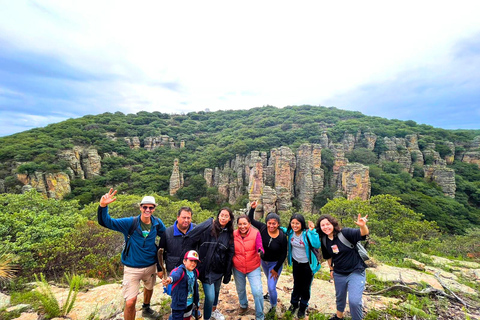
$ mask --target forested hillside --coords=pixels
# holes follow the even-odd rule
[[[19,193],[28,185],[37,189],[49,190],[49,184],[59,184],[61,179],[68,180],[67,190],[46,191],[49,197],[58,197],[60,193],[64,199],[77,199],[82,206],[97,201],[107,188],[113,186],[122,193],[139,195],[154,193],[174,199],[184,199],[199,202],[203,209],[214,210],[230,201],[229,205],[240,208],[248,201],[247,185],[239,186],[240,190],[235,197],[227,197],[218,185],[209,184],[205,179],[205,169],[220,168],[223,175],[233,170],[232,161],[239,157],[247,157],[253,151],[269,155],[272,149],[287,147],[294,153],[299,151],[303,144],[321,145],[321,166],[324,183],[313,196],[312,212],[317,212],[328,200],[342,195],[333,181],[340,151],[346,162],[363,164],[369,175],[370,195],[391,194],[400,198],[402,204],[423,215],[427,220],[435,221],[442,231],[462,234],[470,227],[480,225],[480,130],[445,130],[409,121],[390,120],[332,108],[312,106],[294,106],[282,108],[267,106],[248,110],[172,114],[141,112],[126,115],[120,112],[82,117],[0,138],[0,192]],[[181,184],[174,196],[169,193],[174,159],[178,159],[178,169],[181,173]],[[98,158],[96,162],[78,164],[81,176],[69,160],[78,152],[92,153],[90,159]],[[304,208],[292,192],[291,202],[292,210],[300,210]],[[418,150],[412,150],[408,144],[413,136]],[[230,181],[238,176],[236,172],[230,172]],[[444,172],[453,174],[441,180]],[[438,166],[446,167],[443,171],[435,171]],[[451,185],[446,187],[441,184],[445,180]],[[374,143],[369,146],[370,137],[374,137]]]

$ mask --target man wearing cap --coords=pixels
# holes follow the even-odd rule
[[[123,287],[123,294],[125,299],[124,320],[134,320],[136,312],[135,306],[140,286],[140,281],[144,281],[144,302],[142,308],[142,317],[146,317],[156,319],[160,319],[160,314],[150,308],[150,301],[152,296],[157,274],[162,278],[163,272],[157,272],[157,260],[155,238],[163,234],[166,228],[161,219],[152,216],[156,206],[155,198],[151,196],[145,196],[140,203],[140,209],[141,213],[138,217],[131,217],[115,219],[111,218],[108,212],[108,205],[116,200],[115,196],[118,190],[111,189],[106,194],[102,196],[98,210],[98,220],[99,224],[109,229],[123,233],[125,240],[125,247],[121,256],[121,260],[124,265]],[[137,228],[132,230],[132,226]]]

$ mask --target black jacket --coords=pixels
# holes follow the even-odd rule
[[[167,228],[159,243],[159,248],[164,248],[164,259],[168,273],[169,273],[176,267],[180,266],[183,262],[183,257],[187,251],[193,249],[185,245],[186,234],[183,234],[177,227],[177,220],[173,225]],[[193,223],[191,223],[189,230],[186,231],[187,235],[196,225]]]
[[[200,261],[197,267],[200,273],[199,278],[203,283],[211,284],[224,276],[223,283],[228,283],[230,280],[232,272],[234,250],[233,233],[229,234],[227,230],[224,228],[216,239],[212,234],[212,230],[213,218],[210,218],[197,226],[187,234],[187,238],[184,244],[188,247],[198,251],[199,255]]]

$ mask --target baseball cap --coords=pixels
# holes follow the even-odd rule
[[[157,205],[155,201],[155,198],[152,196],[144,196],[140,204],[152,204],[156,206]]]
[[[198,253],[194,250],[191,250],[189,251],[185,254],[184,259],[200,261]]]

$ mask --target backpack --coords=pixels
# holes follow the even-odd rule
[[[177,285],[183,279],[185,275],[185,271],[182,267],[182,274],[178,281],[174,283],[169,284],[168,286],[163,288],[164,292],[165,293],[170,296],[171,296],[173,290]],[[195,269],[197,279],[198,279],[199,273],[198,269]],[[180,267],[177,267],[173,269],[172,272],[178,269]]]
[[[133,234],[137,228],[139,224],[139,216],[135,216],[134,218],[133,216],[133,222],[131,226],[127,235],[127,238],[123,245],[123,247],[122,254],[123,254],[125,258],[129,256],[128,255],[130,247],[129,242],[130,238]],[[157,236],[161,236],[162,235],[159,229],[160,225],[161,224],[157,224],[156,228],[157,234]]]
[[[129,241],[131,236],[132,236],[139,224],[139,216],[134,216],[133,218],[133,222],[131,226],[127,235],[127,238],[122,247],[122,254],[124,258],[128,257],[129,250],[130,248]],[[102,218],[102,207],[99,206],[97,210],[97,219],[99,224],[104,227],[107,228]],[[159,229],[160,225],[159,224],[156,226],[157,230],[157,236],[161,236],[162,234]]]
[[[337,235],[339,240],[346,246],[352,249],[354,249],[355,248],[357,252],[363,261],[366,261],[370,259],[366,250],[363,246],[360,241],[357,242],[355,246],[348,241],[340,231]],[[322,242],[325,246],[326,244],[326,236],[325,234],[322,238]]]

